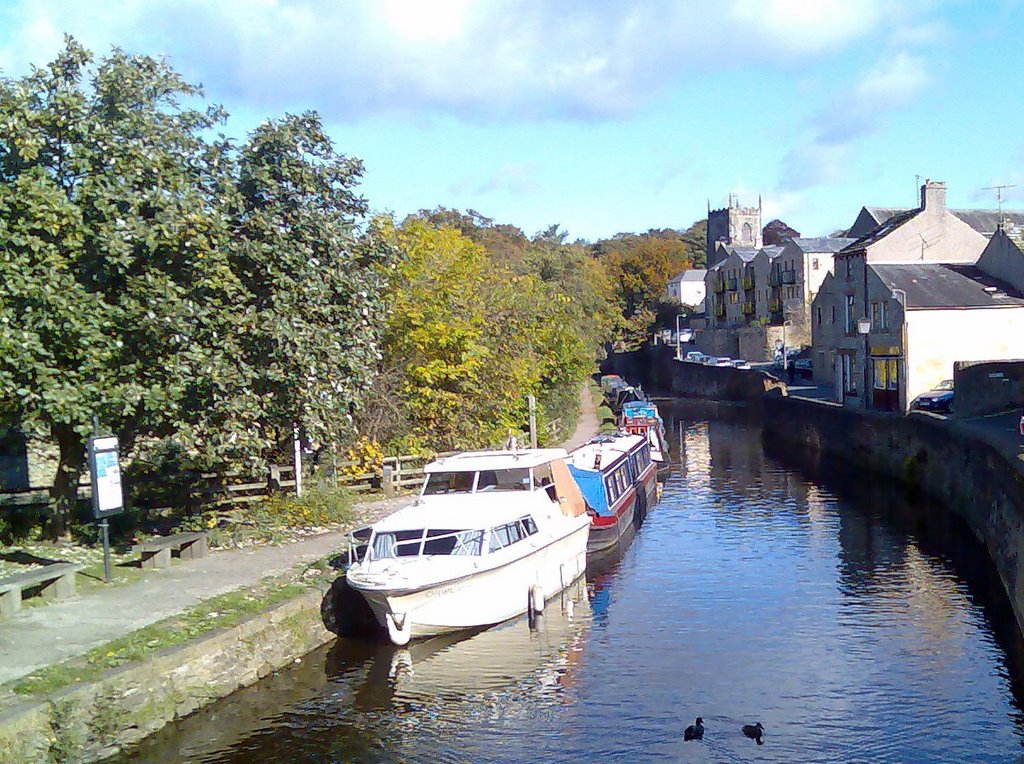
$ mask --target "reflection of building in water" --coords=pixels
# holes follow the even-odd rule
[[[694,488],[706,488],[710,487],[711,463],[711,456],[709,434],[709,426],[707,422],[698,422],[688,426],[679,425],[680,434],[679,457],[682,475],[690,486]]]

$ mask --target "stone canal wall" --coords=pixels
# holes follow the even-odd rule
[[[777,389],[781,394],[782,386],[774,375],[758,370],[742,370],[729,367],[713,367],[674,360],[675,346],[645,347],[636,351],[611,355],[602,365],[602,372],[618,374],[631,383],[640,383],[646,391],[652,394],[707,398],[723,401],[740,402],[757,402],[767,393]]]
[[[41,702],[23,703],[0,714],[0,762],[90,762],[105,758],[161,728],[169,722],[254,683],[336,637],[324,625],[320,611],[325,595],[315,588],[306,593],[252,617],[235,626],[204,635],[181,646],[159,652],[144,661],[109,671],[98,681],[73,686]]]

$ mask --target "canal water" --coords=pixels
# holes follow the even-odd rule
[[[900,485],[829,464],[803,464],[771,443],[741,410],[679,403],[664,407],[676,464],[661,498],[620,558],[600,561],[572,590],[552,601],[533,630],[524,618],[472,635],[416,643],[406,651],[368,640],[341,640],[252,687],[166,728],[123,759],[138,762],[467,762],[573,761],[954,762],[1017,762],[1024,750],[1020,639],[994,573],[966,530],[926,496],[908,496]],[[702,742],[683,742],[683,728],[702,715],[707,731]],[[741,734],[741,725],[761,721],[766,731],[761,747]]]

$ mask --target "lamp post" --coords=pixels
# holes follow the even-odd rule
[[[904,402],[907,392],[908,353],[907,342],[907,296],[905,290],[891,287],[891,296],[899,302],[902,308],[901,325],[900,365],[897,378],[899,404],[902,411],[906,413],[907,408]]]
[[[864,408],[868,408],[868,396],[869,374],[868,365],[869,349],[868,345],[871,326],[871,319],[867,317],[857,319],[857,327],[858,333],[862,335],[864,339],[864,377],[863,396]]]
[[[685,314],[677,314],[675,322],[676,336],[676,359],[678,360],[680,357],[681,348],[680,345],[680,318],[685,317]]]

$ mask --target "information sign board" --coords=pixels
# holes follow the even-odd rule
[[[88,443],[89,464],[92,482],[92,498],[93,514],[97,519],[120,513],[123,509],[123,498],[119,460],[118,441],[115,436],[91,437]]]

